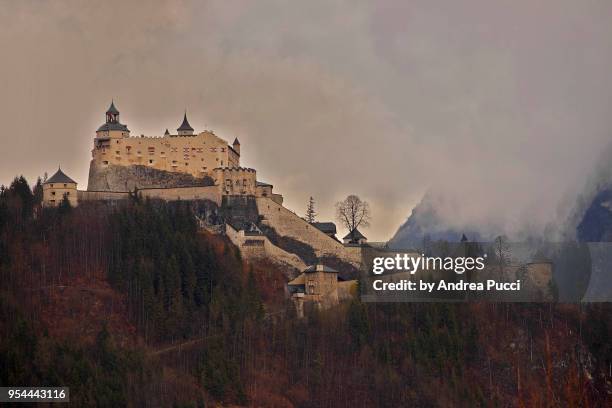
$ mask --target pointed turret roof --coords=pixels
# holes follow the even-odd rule
[[[108,109],[106,113],[119,114],[119,112],[115,106],[114,104],[114,100],[112,100],[111,104]]]
[[[64,173],[62,172],[61,168],[58,168],[58,171],[45,182],[45,184],[54,183],[73,183],[77,183],[69,177]]]
[[[170,135],[169,131],[170,130],[166,129],[164,135]]]
[[[348,239],[353,240],[366,239],[366,237],[356,228],[355,228],[344,237],[343,239]]]
[[[183,121],[181,125],[177,130],[178,131],[192,131],[194,130],[190,125],[188,121],[186,116],[186,112],[185,112]]]
[[[234,147],[236,145],[240,145],[240,143],[237,137],[236,137],[233,143]]]

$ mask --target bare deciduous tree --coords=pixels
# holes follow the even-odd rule
[[[361,226],[365,227],[369,226],[370,214],[369,204],[365,201],[362,201],[357,195],[349,195],[345,200],[336,203],[336,216],[338,221],[351,232]]]
[[[500,279],[504,278],[505,268],[509,263],[510,261],[510,247],[507,241],[507,237],[502,235],[495,238],[493,245],[495,260],[498,263]]]

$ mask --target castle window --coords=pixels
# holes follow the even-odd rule
[[[116,154],[119,155],[120,153],[120,151],[116,151]]]
[[[150,162],[148,163],[153,164],[153,160],[152,159],[148,161]]]
[[[57,194],[55,193],[57,192],[53,191],[52,190],[51,195],[55,196]]]
[[[64,187],[67,187],[67,184],[64,184]]]
[[[109,162],[107,161],[103,161],[104,166],[105,165],[108,165]]]
[[[221,166],[223,166],[223,161],[221,161]]]

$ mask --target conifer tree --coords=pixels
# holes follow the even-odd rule
[[[306,216],[306,221],[310,223],[311,223],[315,222],[316,216],[317,214],[314,207],[315,203],[313,197],[311,196],[308,203],[307,207]]]
[[[33,189],[34,203],[37,205],[41,204],[43,200],[43,189],[42,180],[39,176],[35,185]]]

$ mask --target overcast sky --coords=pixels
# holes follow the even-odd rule
[[[184,108],[195,130],[211,129],[230,142],[237,136],[242,144],[242,164],[257,169],[259,179],[273,184],[289,208],[303,215],[309,195],[315,197],[321,221],[333,219],[333,203],[352,192],[371,202],[372,226],[363,232],[372,240],[387,240],[428,189],[449,197],[442,211],[449,223],[493,223],[509,231],[542,225],[554,218],[562,201],[579,190],[600,151],[612,140],[612,1],[526,0],[300,1],[93,1],[0,1],[0,184],[22,173],[31,181],[46,171],[52,173],[59,165],[85,189],[93,138],[112,97],[133,135],[157,135],[179,126]]]

